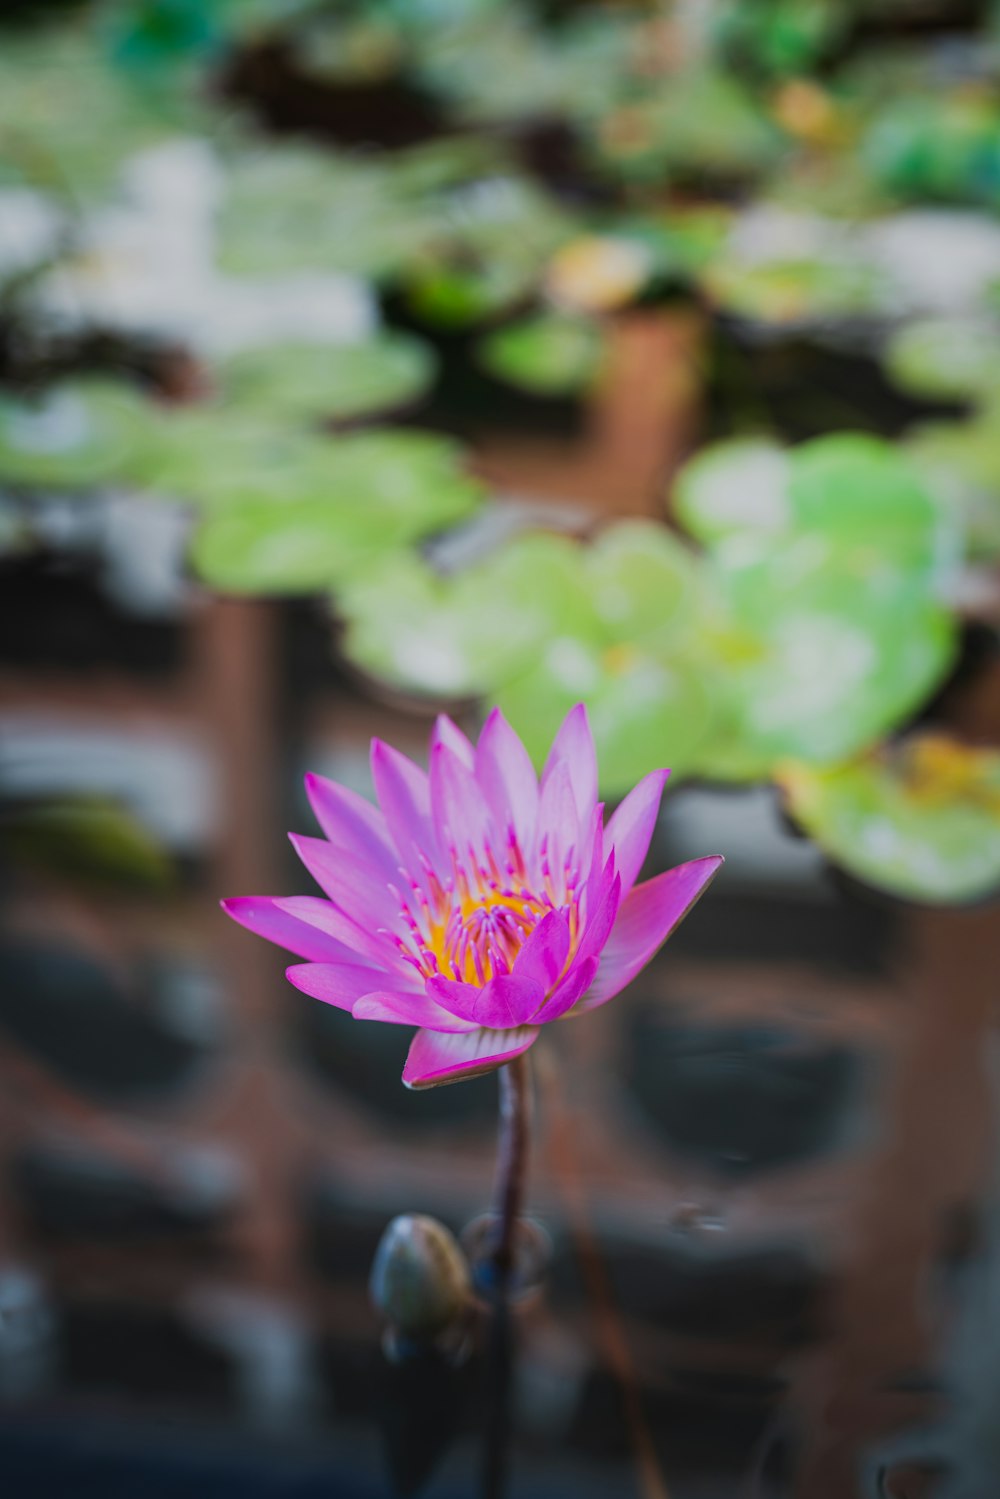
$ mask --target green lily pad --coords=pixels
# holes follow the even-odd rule
[[[302,342],[267,346],[233,355],[223,366],[224,380],[233,400],[246,408],[262,409],[277,417],[346,420],[390,411],[410,404],[424,394],[436,376],[436,359],[432,349],[422,341],[403,334],[382,334],[365,342],[338,345]]]
[[[704,771],[724,779],[756,778],[787,757],[825,765],[852,756],[897,727],[927,700],[952,665],[958,644],[953,618],[929,596],[921,578],[810,535],[782,540],[743,540],[715,555],[715,578],[721,610],[714,640],[710,628],[705,641],[728,706],[728,728],[706,758]]]
[[[598,749],[602,794],[612,798],[625,794],[635,782],[652,769],[669,767],[677,778],[698,767],[716,721],[716,703],[709,685],[697,668],[643,643],[610,646],[598,653],[571,636],[557,634],[543,642],[535,661],[525,672],[500,686],[496,698],[537,764],[541,766],[560,722],[576,702],[585,700]]]
[[[762,438],[737,438],[713,444],[691,459],[678,474],[672,494],[673,511],[689,534],[710,546],[731,535],[749,532],[779,533],[791,527],[792,515],[788,492],[790,462],[788,452],[777,443]]]
[[[978,900],[1000,892],[1000,752],[969,748],[941,736],[924,734],[878,750],[863,759],[830,768],[787,767],[780,778],[791,814],[834,862],[863,882],[908,900],[949,905]]]
[[[218,220],[219,258],[221,269],[236,275],[264,276],[303,271],[340,271],[381,276],[397,268],[431,236],[433,225],[412,195],[394,191],[391,173],[379,162],[361,161],[316,148],[300,145],[276,147],[237,159],[230,168]]]
[[[903,328],[890,340],[885,353],[885,365],[890,376],[900,388],[921,397],[952,399],[970,398],[991,391],[1000,392],[1000,330],[983,319],[948,319],[940,318],[913,323]]]
[[[435,698],[458,698],[492,693],[496,684],[524,667],[559,618],[587,616],[587,601],[580,567],[578,546],[564,538],[539,532],[514,538],[490,557],[455,574],[442,576],[413,554],[395,555],[346,584],[338,594],[337,607],[347,626],[343,642],[344,653],[367,674],[399,690]]]
[[[957,526],[902,449],[867,434],[839,433],[813,440],[788,450],[766,439],[736,439],[710,446],[687,464],[676,479],[672,502],[679,519],[692,534],[709,546],[717,546],[728,538],[812,534],[847,550],[860,551],[933,574],[954,563],[960,544]]]
[[[461,448],[444,438],[418,431],[386,430],[348,435],[317,446],[303,463],[294,488],[279,485],[269,497],[245,496],[218,505],[206,515],[192,542],[192,559],[196,572],[207,584],[226,592],[259,595],[317,592],[344,583],[381,556],[446,527],[470,513],[480,501],[482,489],[463,469]]]
[[[1000,429],[991,409],[968,421],[929,423],[914,429],[907,440],[907,449],[912,462],[943,505],[959,518],[963,529],[966,553],[974,561],[988,561],[1000,558]]]
[[[602,162],[627,177],[654,180],[665,174],[730,181],[751,178],[778,162],[785,147],[785,138],[763,110],[753,92],[732,75],[719,69],[697,68],[680,72],[671,77],[669,89],[661,87],[646,96],[592,118],[595,128],[594,145]]]
[[[151,418],[146,403],[132,388],[94,377],[64,381],[49,387],[34,400],[0,395],[0,479],[15,484],[73,489],[90,487],[120,476],[149,429]]]
[[[410,314],[423,324],[435,329],[452,330],[472,327],[511,308],[530,294],[536,277],[535,267],[514,260],[497,257],[479,266],[458,266],[445,263],[426,263],[408,270],[405,279],[404,299]]]
[[[861,159],[877,180],[893,191],[910,198],[991,203],[1000,202],[1000,172],[997,165],[1000,148],[1000,112],[990,91],[965,90],[948,96],[928,89],[915,95],[892,99],[877,112],[860,144]]]
[[[171,859],[138,819],[116,803],[97,797],[81,797],[9,806],[0,815],[0,835],[8,855],[18,862],[40,867],[62,877],[132,890],[160,892],[173,885],[175,872]]]
[[[748,264],[723,259],[708,264],[702,274],[702,284],[712,300],[728,312],[751,321],[778,325],[864,316],[877,312],[882,304],[885,286],[879,269],[854,259],[779,259]]]
[[[176,74],[168,83],[144,77],[141,86],[122,69],[113,66],[101,47],[96,25],[60,22],[58,26],[5,29],[0,54],[0,182],[28,182],[75,199],[79,194],[108,191],[128,157],[179,135],[204,135],[211,125],[209,115],[188,80]]]
[[[868,434],[838,433],[803,444],[793,451],[789,476],[788,499],[797,526],[844,544],[872,547],[898,561],[922,561],[947,556],[952,547],[947,522],[933,496],[898,448]]]
[[[604,345],[597,327],[588,320],[551,314],[534,317],[501,329],[481,341],[478,352],[481,365],[495,377],[532,395],[550,397],[576,395],[594,384],[600,365]]]
[[[130,459],[129,472],[136,483],[165,497],[207,509],[246,499],[269,500],[286,495],[316,492],[316,471],[322,469],[331,442],[323,436],[264,419],[262,415],[236,408],[221,401],[161,410],[147,440]]]

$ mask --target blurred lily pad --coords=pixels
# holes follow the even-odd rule
[[[735,439],[710,446],[687,464],[677,478],[672,498],[679,520],[694,535],[711,547],[729,538],[811,534],[830,544],[933,574],[953,562],[960,546],[958,523],[939,502],[905,452],[880,438],[858,433],[836,433],[787,449],[765,438]]]
[[[104,379],[83,377],[54,384],[35,398],[0,396],[0,479],[15,484],[73,489],[90,487],[123,474],[135,450],[145,436],[151,423],[149,407],[132,388]]]
[[[141,822],[118,804],[99,798],[84,797],[35,803],[9,804],[0,811],[0,837],[10,858],[64,878],[140,891],[161,892],[174,882],[174,870],[170,858]]]
[[[482,488],[464,471],[460,447],[429,432],[384,430],[340,437],[315,447],[297,475],[295,490],[280,482],[271,495],[241,496],[211,509],[192,539],[192,559],[196,572],[207,584],[226,592],[267,595],[316,592],[349,581],[379,557],[465,517],[480,501]]]
[[[1000,392],[1000,329],[985,319],[950,319],[940,318],[911,323],[900,330],[889,342],[885,355],[886,369],[899,388],[925,398],[964,399],[992,391]]]
[[[330,344],[303,342],[271,345],[233,355],[224,365],[224,381],[234,401],[248,409],[261,409],[276,417],[349,420],[405,407],[424,394],[436,376],[436,358],[430,346],[411,336],[387,332],[360,343]]]
[[[900,725],[927,699],[949,670],[957,649],[956,629],[950,614],[933,600],[920,578],[855,552],[845,552],[818,536],[797,536],[777,542],[764,538],[752,543],[742,538],[713,558],[721,611],[713,648],[714,668],[728,705],[727,727],[705,757],[704,772],[726,779],[757,779],[786,757],[825,765],[852,756]]]
[[[483,339],[479,346],[479,362],[495,377],[532,395],[543,397],[575,395],[593,385],[600,366],[603,344],[600,334],[594,323],[584,319],[551,314],[539,316],[509,325]]]
[[[962,524],[966,553],[974,562],[1000,558],[1000,425],[992,407],[968,421],[926,423],[914,429],[907,440],[907,449],[912,462],[944,506],[949,507]]]
[[[996,204],[1000,199],[1000,113],[993,90],[960,89],[950,93],[927,88],[918,93],[892,98],[876,112],[860,145],[861,159],[876,179],[892,191],[911,198]]]
[[[871,315],[880,309],[886,288],[880,271],[855,257],[779,258],[746,264],[723,257],[706,265],[701,281],[712,300],[728,312],[748,320],[770,324],[794,324]]]
[[[496,684],[525,666],[558,617],[585,612],[586,602],[576,543],[545,532],[517,537],[488,558],[454,574],[442,576],[413,554],[396,554],[345,585],[338,595],[338,609],[346,622],[344,653],[367,674],[402,691],[432,697],[456,698],[491,693]]]
[[[785,767],[780,778],[793,816],[836,864],[866,883],[906,899],[939,904],[958,904],[977,900],[1000,892],[1000,752],[968,747],[938,735],[923,734],[880,749],[860,760],[830,768]]]
[[[791,525],[791,508],[788,493],[790,459],[787,451],[777,442],[762,438],[738,438],[712,444],[688,462],[677,477],[672,494],[672,508],[685,530],[709,546],[730,535],[751,532],[780,533]]]

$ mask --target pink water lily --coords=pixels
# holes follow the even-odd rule
[[[497,709],[490,714],[475,747],[449,718],[440,716],[431,735],[429,772],[377,739],[370,759],[379,808],[339,784],[311,774],[305,785],[324,838],[292,835],[292,844],[327,897],[237,897],[221,904],[236,921],[306,960],[286,970],[289,980],[307,994],[365,1019],[418,1027],[402,1075],[407,1087],[422,1088],[483,1074],[530,1049],[545,1024],[603,1005],[636,977],[701,894],[723,861],[720,857],[699,858],[636,884],[653,832],[667,770],[652,771],[627,795],[607,822],[598,795],[596,755],[585,708],[578,704],[561,725],[539,780],[519,738]]]

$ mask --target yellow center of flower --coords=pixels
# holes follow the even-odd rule
[[[401,901],[401,916],[409,934],[407,939],[397,938],[401,951],[425,979],[439,977],[481,986],[493,978],[510,972],[525,941],[549,912],[560,909],[570,929],[570,954],[575,949],[581,925],[574,877],[567,866],[557,884],[542,851],[540,889],[529,880],[522,855],[513,839],[506,864],[502,869],[489,849],[483,862],[470,857],[462,862],[452,853],[453,874],[444,884],[428,870],[427,889],[413,881],[411,898]]]

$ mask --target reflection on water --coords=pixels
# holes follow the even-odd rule
[[[70,1474],[86,1474],[102,1494],[133,1493],[154,1460],[161,1492],[384,1493],[471,1494],[484,1433],[498,1430],[497,1353],[486,1336],[468,1364],[386,1365],[364,1287],[385,1222],[406,1208],[433,1213],[457,1232],[485,1206],[492,1167],[494,1080],[413,1096],[397,1084],[407,1037],[304,1001],[281,980],[281,960],[223,921],[212,898],[223,890],[296,888],[283,829],[308,826],[298,776],[308,762],[359,781],[371,732],[416,750],[426,731],[420,719],[360,701],[317,645],[311,616],[278,605],[186,602],[176,611],[177,664],[166,674],[105,663],[82,675],[52,652],[43,677],[9,654],[0,682],[0,788],[8,831],[21,811],[97,794],[122,809],[170,858],[166,884],[143,884],[122,854],[95,883],[73,843],[4,838],[0,1116],[3,1180],[0,1382],[5,1459],[27,1492],[64,1493]],[[896,908],[834,883],[760,795],[679,789],[668,803],[650,860],[661,868],[732,833],[731,867],[654,967],[618,1002],[547,1037],[536,1068],[540,1125],[530,1196],[554,1243],[546,1286],[514,1316],[509,1459],[517,1494],[915,1496],[986,1499],[996,1474],[996,1236],[992,1012],[1000,937],[996,907],[951,914]]]

